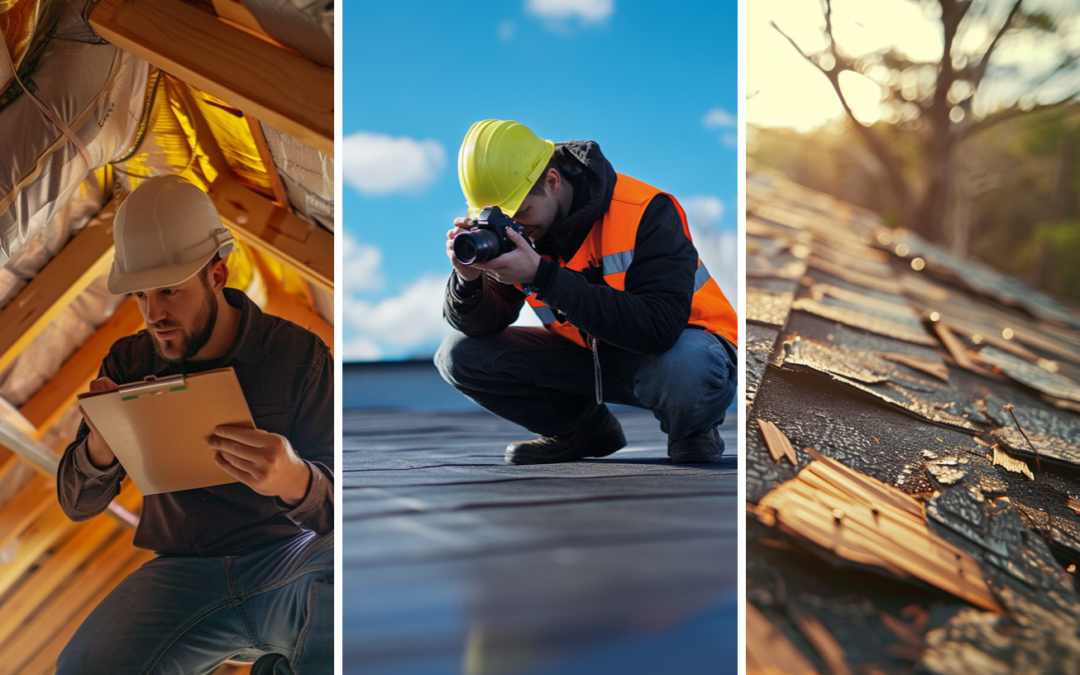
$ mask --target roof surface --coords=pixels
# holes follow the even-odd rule
[[[481,410],[454,413],[372,410],[346,411],[344,420],[343,509],[344,655],[347,673],[601,673],[715,673],[716,663],[736,663],[737,461],[729,451],[720,465],[673,466],[666,458],[666,437],[649,411],[619,407],[615,412],[623,423],[630,446],[606,459],[542,466],[508,466],[502,459],[506,443],[531,437],[524,429]],[[728,448],[736,447],[734,418],[720,429]]]
[[[748,516],[747,581],[752,623],[748,630],[748,663],[758,672],[771,664],[829,672],[1063,672],[1080,664],[1080,601],[1074,589],[1075,564],[1080,560],[1080,518],[1069,501],[1080,492],[1080,387],[1080,315],[1070,307],[985,266],[958,258],[904,230],[888,230],[877,216],[793,184],[773,173],[759,170],[748,175],[747,253],[748,379],[747,482]],[[779,436],[765,437],[772,422],[794,449],[794,463],[783,454]]]

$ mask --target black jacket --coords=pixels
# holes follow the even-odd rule
[[[334,404],[333,393],[333,360],[326,345],[314,334],[278,317],[265,314],[240,291],[226,288],[225,300],[242,311],[236,339],[227,353],[217,360],[181,363],[183,372],[191,373],[233,366],[257,428],[287,437],[297,454],[311,465],[312,478],[308,493],[300,503],[291,507],[277,498],[260,495],[241,483],[145,496],[134,545],[170,555],[234,556],[294,536],[306,528],[323,534],[333,529]],[[70,519],[83,521],[103,511],[118,493],[126,473],[119,462],[100,470],[89,461],[86,439],[90,432],[85,420],[61,459],[57,477],[59,502]],[[98,373],[121,385],[142,380],[148,375],[165,376],[182,372],[174,365],[156,355],[150,334],[145,330],[114,343]]]
[[[542,260],[533,286],[539,299],[576,327],[607,344],[637,353],[661,353],[674,345],[689,321],[698,253],[686,235],[676,207],[667,195],[657,195],[647,206],[637,232],[633,261],[625,275],[625,292],[608,287],[599,268],[589,268],[579,273]],[[594,141],[569,141],[555,145],[555,157],[565,178],[574,184],[574,200],[567,218],[551,227],[547,235],[536,244],[537,251],[565,263],[574,256],[593,226],[609,209],[617,177],[615,172]],[[494,282],[484,275],[473,282],[464,283],[452,272],[444,298],[444,316],[453,327],[472,337],[500,332],[516,320],[525,301],[525,295],[515,287]]]

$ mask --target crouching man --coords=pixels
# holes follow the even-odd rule
[[[737,384],[737,317],[731,305],[699,259],[682,208],[672,195],[616,172],[593,141],[550,142],[515,121],[484,120],[471,126],[459,151],[458,170],[471,217],[456,219],[445,246],[454,269],[445,292],[444,316],[460,333],[447,337],[434,359],[445,379],[477,404],[538,434],[541,438],[509,444],[505,461],[515,464],[563,462],[612,454],[627,444],[619,423],[603,402],[612,402],[651,409],[669,438],[668,455],[674,463],[718,462],[724,447],[715,427],[723,421]],[[464,260],[455,252],[455,238],[476,228],[476,217],[492,205],[522,225],[525,236],[506,227],[513,250],[483,262]],[[544,327],[510,327],[527,301]]]
[[[225,288],[230,273],[225,262],[234,242],[207,194],[177,176],[154,177],[138,187],[118,209],[114,229],[117,256],[107,283],[112,294],[134,294],[148,329],[114,343],[90,389],[97,392],[144,379],[233,367],[257,428],[221,427],[209,441],[220,469],[240,482],[145,497],[134,544],[159,555],[124,580],[92,611],[58,658],[57,673],[178,674],[209,673],[228,658],[257,659],[252,673],[328,674],[333,672],[333,374],[331,353],[318,337],[294,324],[265,314],[242,292]],[[76,521],[101,513],[117,495],[126,472],[98,431],[84,422],[59,464],[58,493],[63,510]]]

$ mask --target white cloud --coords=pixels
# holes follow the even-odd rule
[[[702,121],[703,125],[707,128],[716,128],[736,126],[738,122],[737,117],[718,107],[709,110],[704,117]]]
[[[381,359],[383,355],[382,349],[373,341],[367,338],[359,337],[345,342],[341,350],[343,360],[347,362],[354,361],[372,361]]]
[[[525,11],[530,14],[547,21],[555,27],[575,19],[579,20],[583,24],[590,24],[601,23],[608,19],[614,12],[615,0],[526,0]]]
[[[517,29],[516,23],[512,19],[507,19],[499,23],[497,30],[497,34],[500,41],[505,42],[510,42],[515,37]]]
[[[344,270],[343,268],[344,288],[346,293],[352,293],[383,290],[385,283],[385,277],[381,269],[382,251],[377,247],[361,243],[345,231],[343,241],[344,252],[343,257]]]
[[[369,348],[374,344],[382,354],[392,349],[406,352],[441,338],[450,332],[451,328],[442,318],[442,303],[448,275],[425,275],[412,282],[400,295],[373,302],[356,299],[346,296],[343,302],[343,317],[358,337],[352,342],[361,347]]]
[[[736,134],[726,133],[721,136],[721,141],[725,147],[735,149],[738,145],[738,138]]]
[[[709,231],[718,229],[724,212],[723,202],[715,196],[691,196],[679,201],[686,213],[691,230]]]
[[[407,137],[392,137],[388,135],[365,132],[358,132],[343,138],[343,176],[346,182],[364,194],[373,195],[383,195],[398,192],[418,192],[434,183],[446,163],[446,152],[442,145],[434,139],[418,140]]]
[[[724,212],[723,202],[715,196],[692,196],[680,201],[686,213],[693,241],[701,259],[726,296],[732,303],[736,302],[738,286],[737,259],[737,233],[720,230],[720,222]]]

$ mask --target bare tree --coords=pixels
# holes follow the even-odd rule
[[[1017,0],[980,48],[964,50],[958,46],[965,30],[992,22],[1007,6],[990,0],[936,0],[944,49],[939,62],[915,60],[895,48],[858,56],[847,54],[834,38],[832,0],[823,0],[825,48],[809,54],[776,24],[772,24],[800,54],[819,69],[832,85],[853,127],[882,166],[897,215],[904,225],[937,242],[946,238],[945,218],[947,201],[953,186],[952,158],[962,142],[988,127],[1019,115],[1070,103],[1080,90],[1075,82],[1080,56],[1065,40],[1051,40],[1064,18],[1044,11],[1025,11],[1022,0]],[[1014,67],[990,65],[1002,43],[1026,33],[1044,39],[1037,49],[1053,49],[1055,63],[1034,76],[1018,73]],[[882,87],[886,122],[863,125],[854,115],[840,83],[844,71],[864,75]],[[996,103],[993,111],[978,110],[977,98],[995,77],[998,81],[1023,80],[1026,91]]]

